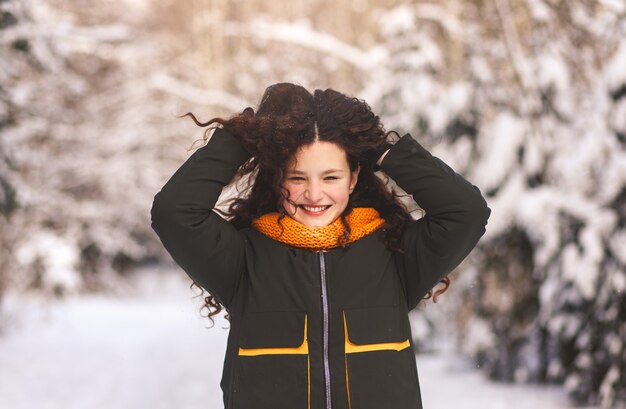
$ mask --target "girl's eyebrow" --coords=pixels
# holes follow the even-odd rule
[[[344,173],[344,170],[340,169],[329,169],[321,173],[323,174],[336,173],[334,172],[340,173]],[[289,171],[286,173],[293,174],[305,174],[307,173],[302,171],[296,170],[291,170],[293,171]]]

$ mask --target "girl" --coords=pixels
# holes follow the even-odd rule
[[[255,113],[251,107],[227,120],[218,117],[204,124],[188,113],[199,126],[219,125],[206,145],[194,152],[155,196],[151,212],[152,226],[170,255],[198,285],[209,292],[205,306],[215,315],[224,307],[231,323],[221,383],[225,409],[417,409],[422,405],[408,313],[441,281],[448,283],[447,275],[469,254],[485,231],[490,211],[479,189],[431,154],[408,133],[391,145],[382,124],[366,103],[330,89],[310,92],[298,85],[280,83],[267,88]],[[223,218],[213,209],[224,186],[244,175],[252,176],[247,196],[234,199]],[[381,170],[412,196],[427,214],[415,222],[397,198],[373,172]]]

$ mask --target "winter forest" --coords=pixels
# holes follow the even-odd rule
[[[435,304],[428,300],[411,313],[413,336],[419,355],[454,354],[485,382],[525,387],[506,408],[550,406],[522,406],[538,387],[551,386],[562,391],[571,407],[626,408],[626,2],[622,0],[348,0],[344,1],[142,0],[0,0],[0,394],[16,407],[85,408],[121,407],[85,400],[79,405],[50,386],[47,407],[17,395],[33,391],[24,382],[36,382],[35,368],[45,368],[63,379],[63,369],[44,364],[49,356],[36,354],[48,327],[66,335],[70,324],[55,324],[53,318],[77,314],[83,321],[71,324],[84,344],[67,343],[65,348],[74,352],[145,341],[109,333],[101,326],[104,307],[80,299],[113,300],[127,330],[151,324],[170,342],[168,353],[188,348],[172,322],[184,315],[196,332],[224,337],[226,323],[209,328],[190,280],[173,264],[149,225],[153,196],[201,141],[203,129],[181,115],[191,111],[202,120],[233,114],[256,104],[266,86],[276,82],[296,82],[310,89],[333,88],[367,101],[389,130],[407,133],[482,190],[492,211],[484,238],[450,277],[451,287]],[[189,382],[185,394],[202,396],[209,383],[217,395],[219,378],[208,378],[190,364],[177,379],[169,372],[131,375],[154,383],[159,375],[168,382]],[[185,312],[173,318],[157,308],[131,320],[145,296],[145,310],[167,298]],[[105,379],[123,375],[95,366],[86,374],[68,376],[65,382],[79,384],[95,373]],[[445,394],[462,394],[459,384],[441,375],[439,389]],[[211,358],[211,377],[220,376],[222,351]],[[204,402],[177,401],[150,407],[194,407]],[[197,345],[193,353],[198,360],[211,352]],[[472,393],[454,407],[471,408]],[[175,295],[163,296],[174,280]],[[421,380],[428,374],[417,358]],[[150,297],[136,293],[148,286]]]

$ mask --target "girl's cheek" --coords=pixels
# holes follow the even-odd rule
[[[340,185],[334,186],[332,190],[332,195],[337,198],[340,198],[344,196],[349,196],[349,184],[342,184]]]
[[[290,200],[295,202],[299,197],[301,194],[302,189],[299,188],[295,186],[287,186],[289,197]]]

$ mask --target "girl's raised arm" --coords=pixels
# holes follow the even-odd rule
[[[251,156],[233,136],[221,128],[217,128],[206,145],[196,150],[179,168],[155,196],[151,210],[151,226],[173,259],[193,280],[209,292],[225,307],[229,307],[243,271],[243,256],[244,246],[243,239],[233,225],[212,211],[224,186],[232,180],[238,168]]]
[[[402,278],[404,282],[409,309],[413,309],[433,287],[463,261],[486,231],[486,225],[491,212],[479,189],[466,180],[438,158],[433,156],[410,135],[406,133],[387,153],[379,166],[426,211],[426,215],[408,226],[402,238],[402,247],[405,253],[398,257]]]

